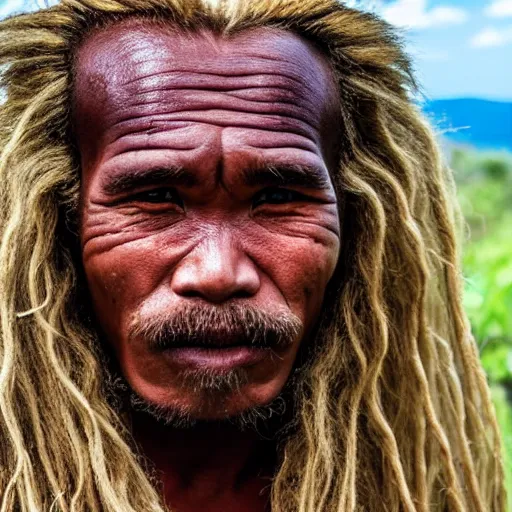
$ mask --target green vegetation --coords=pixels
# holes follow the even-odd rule
[[[468,226],[468,232],[463,255],[463,262],[466,281],[464,300],[474,334],[480,348],[481,360],[486,371],[503,436],[505,452],[506,481],[509,498],[512,499],[512,153],[487,153],[470,150],[453,149],[451,153],[451,165],[455,173],[460,203]]]

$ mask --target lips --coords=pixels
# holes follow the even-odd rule
[[[181,341],[173,341],[166,349],[186,349],[223,350],[246,347],[249,348],[269,348],[268,344],[264,344],[259,341],[253,341],[246,339],[242,339],[238,336],[232,336],[227,334],[223,336],[211,336],[207,339],[189,339]]]
[[[183,334],[179,332],[165,332],[159,337],[157,347],[160,351],[184,349],[211,350],[246,349],[266,349],[277,347],[279,343],[274,334],[270,333],[251,335],[239,328],[234,331],[210,329],[206,332],[190,333]]]
[[[191,369],[210,369],[214,371],[228,371],[240,367],[251,366],[257,364],[270,355],[270,349],[245,345],[228,345],[221,348],[217,347],[200,348],[192,346],[167,349],[163,353],[165,358],[174,364]]]

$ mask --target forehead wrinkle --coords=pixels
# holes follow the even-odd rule
[[[217,80],[213,77],[203,76],[197,84],[195,73],[183,73],[177,74],[166,72],[153,75],[153,80],[120,89],[112,103],[118,112],[134,109],[134,113],[147,110],[150,114],[158,109],[158,113],[177,113],[191,111],[214,110],[226,110],[236,112],[289,116],[316,125],[321,122],[313,90],[306,86],[294,87],[285,77],[272,75],[252,75],[241,81]]]
[[[289,118],[290,122],[297,121],[304,125],[303,133],[308,131],[307,124],[316,132],[321,122],[321,112],[318,107],[318,89],[296,77],[280,74],[245,74],[244,78],[212,75],[202,71],[187,72],[181,71],[175,72],[167,69],[140,80],[132,80],[124,87],[116,88],[115,94],[110,95],[109,108],[104,112],[112,129],[127,121],[146,118],[151,119],[151,123],[168,120],[180,120],[180,115],[197,117],[199,113],[209,111],[278,116],[283,117],[283,127],[286,122],[284,118]]]
[[[317,144],[317,134],[310,123],[290,116],[286,116],[253,114],[253,118],[234,121],[223,118],[219,118],[206,120],[197,115],[190,113],[175,120],[169,115],[164,114],[156,116],[144,114],[135,115],[131,114],[126,117],[112,122],[108,129],[108,133],[103,137],[111,144],[121,141],[124,137],[138,134],[144,137],[147,145],[152,135],[162,132],[167,133],[173,129],[173,124],[177,124],[176,130],[184,125],[196,123],[205,124],[221,128],[246,128],[261,131],[276,132],[303,137]],[[265,124],[258,123],[254,116],[264,117]]]
[[[277,70],[274,63],[269,68],[268,63],[255,60],[251,55],[244,55],[244,63],[240,67],[240,61],[232,61],[228,59],[201,66],[201,69],[186,68],[182,66],[171,66],[163,59],[154,59],[150,62],[146,62],[143,67],[133,66],[134,72],[124,80],[111,82],[111,97],[113,106],[125,107],[129,105],[139,106],[145,103],[158,102],[158,97],[169,106],[178,104],[180,99],[190,99],[192,95],[199,97],[201,92],[210,93],[209,96],[202,96],[203,101],[213,100],[215,93],[223,92],[241,100],[250,101],[257,103],[267,101],[277,103],[294,104],[308,111],[306,117],[310,118],[318,109],[318,103],[326,104],[325,88],[315,75],[305,81],[300,69],[293,69],[293,64],[288,62]],[[148,72],[151,65],[154,69]],[[249,62],[250,66],[245,65]]]
[[[187,78],[191,79],[194,78],[200,85],[204,85],[211,89],[225,90],[229,90],[235,82],[238,86],[243,83],[253,83],[256,85],[265,85],[264,80],[270,85],[276,83],[283,83],[288,82],[289,90],[294,90],[293,85],[304,86],[311,88],[311,85],[303,80],[300,73],[293,74],[284,72],[281,68],[277,74],[274,70],[264,70],[261,66],[250,71],[246,69],[238,72],[230,66],[228,72],[225,65],[216,70],[212,69],[195,70],[191,71],[190,68],[176,67],[155,71],[124,81],[121,85],[132,86],[139,86],[144,87],[146,82],[152,86],[156,77],[169,78],[169,86],[176,84],[175,88],[179,88],[180,82]],[[161,61],[153,59],[156,68],[156,63]],[[259,81],[254,80],[257,77],[261,77]]]
[[[222,91],[233,96],[233,101],[245,105],[268,104],[280,103],[282,112],[295,103],[301,110],[299,117],[318,133],[319,124],[332,105],[333,75],[325,58],[299,37],[291,33],[276,29],[255,29],[222,39],[208,31],[200,34],[169,30],[149,24],[144,26],[137,25],[135,31],[125,31],[121,23],[93,36],[78,50],[76,90],[87,91],[80,100],[101,102],[102,123],[118,125],[131,117],[138,118],[145,124],[163,120],[164,116],[153,116],[151,110],[166,107],[166,112],[178,112],[181,99],[193,102],[194,96],[202,101],[201,91],[212,98],[210,91]],[[205,56],[199,60],[201,69],[197,69],[198,58],[193,58],[194,70],[184,65],[189,59],[180,53],[184,42],[202,43],[208,38],[209,43],[205,48]],[[263,51],[261,30],[266,32],[264,42],[269,48],[268,52]],[[170,118],[171,124],[180,120]],[[181,92],[182,98],[176,96]]]
[[[95,76],[103,75],[113,90],[120,85],[127,84],[125,74],[132,68],[139,75],[129,82],[153,76],[156,67],[164,62],[169,72],[178,73],[191,70],[182,64],[189,64],[187,55],[183,59],[183,53],[195,53],[200,59],[202,70],[194,69],[199,73],[230,77],[264,73],[275,74],[278,68],[280,74],[302,86],[318,85],[330,74],[330,66],[326,64],[325,59],[309,42],[290,32],[274,28],[251,29],[228,37],[217,35],[208,30],[193,32],[182,30],[172,25],[164,26],[140,19],[121,22],[92,33],[82,43],[76,55],[75,70],[93,72]],[[310,87],[318,93],[321,88]]]

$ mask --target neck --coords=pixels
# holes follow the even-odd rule
[[[241,431],[233,425],[226,422],[201,422],[190,428],[179,429],[167,426],[143,413],[135,413],[132,419],[132,429],[133,435],[143,454],[150,461],[163,485],[163,493],[166,503],[177,512],[192,510],[200,510],[203,503],[209,511],[220,510],[264,510],[268,496],[261,496],[270,486],[270,481],[275,465],[275,443],[263,440],[253,431]]]

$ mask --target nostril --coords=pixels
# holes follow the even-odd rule
[[[254,295],[253,290],[251,289],[240,286],[228,286],[221,283],[210,283],[207,285],[204,283],[199,283],[189,283],[189,285],[175,288],[179,295],[185,298],[195,299],[199,298],[205,300],[218,303],[233,299],[244,299],[249,298]]]
[[[241,299],[245,298],[249,298],[253,296],[253,293],[249,292],[251,291],[240,289],[242,290],[238,290],[231,296],[234,298],[241,298]]]
[[[202,293],[201,293],[197,290],[190,288],[184,288],[179,291],[179,295],[186,298],[204,298]]]

